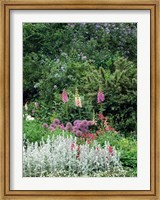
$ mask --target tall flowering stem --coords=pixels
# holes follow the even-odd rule
[[[104,102],[105,98],[103,91],[102,92],[100,88],[97,95],[97,103],[100,104],[100,113],[104,112],[103,111],[102,104]]]
[[[79,112],[80,118],[81,120],[81,112],[80,108],[82,108],[81,98],[80,97],[78,91],[78,90],[76,87],[75,94],[75,103],[76,107],[79,107]]]
[[[68,96],[66,90],[64,89],[62,93],[62,100],[64,103],[68,102],[69,98],[68,100]]]
[[[67,93],[65,89],[64,89],[61,96],[62,96],[62,100],[65,104],[66,116],[68,121],[68,106],[67,102],[69,101]]]
[[[101,105],[100,103],[100,113],[103,113],[102,103]]]
[[[93,110],[93,112],[92,123],[96,125],[95,112],[95,110]]]

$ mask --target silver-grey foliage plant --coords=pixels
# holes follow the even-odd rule
[[[109,143],[105,143],[104,149],[101,147],[94,141],[92,146],[86,142],[85,144],[81,145],[77,145],[77,138],[72,136],[68,137],[61,136],[57,136],[52,138],[52,139],[48,137],[47,142],[41,141],[39,146],[37,142],[33,143],[27,142],[27,145],[23,147],[23,176],[26,177],[78,177],[83,176],[81,177],[90,176],[90,177],[105,176],[111,177],[114,176],[125,176],[125,171],[124,171],[119,159],[119,153],[115,149],[111,149]]]

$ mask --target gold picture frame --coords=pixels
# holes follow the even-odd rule
[[[1,160],[1,165],[0,170],[1,178],[0,199],[12,200],[19,199],[58,199],[56,200],[64,199],[68,200],[77,199],[95,199],[99,200],[108,199],[137,199],[156,200],[160,199],[160,164],[159,166],[160,158],[160,147],[159,149],[160,141],[160,122],[159,124],[160,116],[160,85],[159,46],[160,46],[159,39],[159,14],[160,4],[159,0],[98,0],[80,0],[45,0],[1,0],[0,3],[1,8],[0,33],[1,44],[0,45],[0,58],[1,62],[0,67],[0,89],[1,93],[0,98],[0,118],[1,116],[0,124]],[[151,153],[150,151],[151,159],[151,189],[147,191],[136,190],[132,191],[127,190],[125,191],[45,191],[36,191],[10,190],[10,145],[10,73],[10,21],[10,10],[49,10],[53,9],[60,10],[60,9],[65,10],[71,9],[76,10],[82,9],[87,10],[135,10],[150,10],[151,16],[151,38],[150,42],[151,46],[151,123]]]

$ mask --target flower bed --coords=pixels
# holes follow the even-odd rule
[[[104,149],[94,141],[91,147],[87,142],[82,145],[77,145],[77,138],[72,136],[66,137],[62,136],[58,136],[51,139],[48,136],[47,142],[41,141],[39,146],[37,142],[33,143],[27,143],[27,147],[23,149],[23,177],[31,177],[54,176],[65,176],[69,177],[84,176],[125,176],[125,171],[120,163],[119,154],[115,149],[108,144],[110,143],[105,143]]]

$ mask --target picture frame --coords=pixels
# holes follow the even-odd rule
[[[39,0],[35,1],[31,0],[3,0],[0,2],[1,8],[1,16],[0,25],[1,29],[0,33],[1,43],[0,50],[1,48],[0,83],[1,92],[0,101],[0,114],[1,118],[0,122],[1,132],[0,136],[1,148],[1,165],[0,169],[1,179],[1,191],[0,195],[1,199],[53,199],[78,199],[82,198],[87,200],[92,199],[156,199],[160,199],[159,186],[160,188],[160,167],[159,163],[160,161],[159,154],[160,150],[159,146],[160,138],[160,125],[159,121],[160,117],[160,100],[159,96],[160,90],[160,81],[159,50],[159,26],[159,13],[160,5],[158,0],[153,1],[151,0],[141,0],[137,1],[125,0],[104,0],[96,1],[98,0],[88,1],[90,0],[78,1],[75,0],[71,1],[64,0],[58,1],[54,0],[46,1]],[[78,190],[74,191],[60,190],[61,191],[44,190],[10,190],[10,175],[11,171],[10,160],[10,151],[11,153],[10,145],[11,141],[10,140],[10,106],[11,102],[10,91],[10,78],[12,75],[10,72],[10,10],[94,10],[96,13],[96,10],[150,10],[150,22],[151,26],[150,31],[150,48],[151,52],[150,56],[151,60],[150,66],[151,74],[150,78],[151,82],[151,101],[150,108],[151,114],[150,123],[151,127],[150,134],[150,155],[151,159],[150,166],[150,190],[119,190],[85,191]]]

